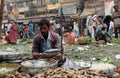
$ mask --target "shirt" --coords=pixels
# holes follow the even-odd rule
[[[79,31],[78,24],[77,22],[74,22],[74,30]]]
[[[50,32],[49,32],[47,40],[44,39],[44,37],[42,37],[43,41],[43,52],[46,50],[51,49],[51,43]]]
[[[59,24],[55,24],[55,28],[57,29],[61,27],[60,26]]]
[[[29,25],[30,30],[33,30],[34,28],[34,26],[31,22]]]
[[[110,21],[109,30],[113,29],[114,27],[114,22]]]
[[[55,33],[51,33],[49,32],[48,39],[45,41],[44,38],[41,33],[37,34],[34,38],[33,40],[32,52],[38,52],[38,53],[43,53],[45,50],[52,48],[53,49],[53,48],[61,48],[61,41],[59,35]],[[43,49],[44,48],[44,49]],[[43,50],[44,50],[44,51]]]
[[[12,24],[9,23],[7,27],[7,31],[10,31],[11,30]]]
[[[86,22],[86,26],[92,26],[93,21],[92,16],[88,16]]]

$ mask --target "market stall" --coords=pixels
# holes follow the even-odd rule
[[[53,60],[52,58],[47,60],[53,62],[48,65],[47,65],[49,62],[46,63],[45,61],[40,61],[39,59],[21,60],[23,61],[15,60],[9,60],[8,62],[8,57],[6,62],[5,60],[0,63],[4,64],[8,63],[0,70],[1,71],[5,72],[8,66],[12,67],[10,66],[12,65],[7,65],[9,64],[15,64],[15,66],[13,65],[12,66],[16,68],[15,69],[6,73],[6,78],[14,77],[18,78],[22,77],[29,78],[37,78],[35,77],[42,78],[53,77],[57,77],[62,78],[60,77],[65,76],[66,78],[70,76],[72,78],[78,78],[74,76],[76,76],[85,78],[86,77],[94,78],[95,77],[99,77],[106,78],[113,77],[114,73],[116,76],[116,71],[119,66],[120,63],[119,60],[115,59],[113,56],[117,54],[119,54],[117,48],[120,46],[116,44],[113,45],[115,46],[110,45],[106,45],[100,44],[102,45],[97,45],[93,43],[85,45],[76,44],[78,45],[73,44],[69,45],[70,44],[64,44],[64,57],[66,58],[66,62],[64,62],[62,66],[59,69],[57,66],[57,61]],[[2,51],[0,52],[4,51],[5,52],[6,50],[6,55],[8,51],[12,56],[12,52],[14,55],[14,52],[19,52],[19,55],[21,51],[24,53],[30,52],[29,48],[30,49],[32,47],[30,43],[25,43],[27,44],[20,44],[25,46],[15,45],[13,45],[8,48],[3,46],[0,47]],[[119,78],[119,74],[117,74],[116,78]],[[75,73],[75,75],[69,75],[73,73]],[[60,71],[57,73],[58,69]],[[24,50],[20,49],[23,48]],[[19,48],[16,47],[20,46],[19,47]],[[13,57],[16,58],[16,57],[17,56]],[[2,64],[1,66],[3,66]],[[42,70],[42,74],[41,72]],[[32,72],[32,76],[31,74]],[[38,66],[40,67],[37,67]],[[22,67],[24,68],[21,68]],[[80,74],[81,73],[83,74]]]

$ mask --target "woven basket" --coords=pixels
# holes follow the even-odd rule
[[[27,60],[22,62],[21,65],[21,71],[24,72],[31,74],[31,75],[35,75],[37,73],[45,71],[49,69],[56,68],[58,63],[56,60],[52,59],[49,60],[45,59],[38,59],[34,60]],[[39,61],[44,61],[50,64],[48,65],[39,66],[35,67],[37,66],[34,66],[38,64],[36,62]],[[31,67],[29,64],[29,67],[26,63],[28,62],[32,62],[32,63]],[[33,64],[33,62],[34,62],[34,63]]]
[[[20,65],[15,63],[1,63],[0,66],[0,78],[4,78],[6,74],[11,73],[9,72],[17,71],[15,70],[19,69]]]
[[[77,39],[79,44],[82,45],[88,44],[89,42],[88,38],[84,37],[80,37]]]
[[[1,62],[2,61],[15,60],[20,60],[22,57],[31,55],[31,53],[19,53],[15,52],[17,53],[13,52],[1,52],[0,55]]]

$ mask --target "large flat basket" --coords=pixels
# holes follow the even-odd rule
[[[57,67],[58,62],[56,60],[52,59],[48,60],[49,59],[36,59],[32,60],[28,60],[21,62],[21,70],[24,72],[31,74],[33,74],[33,75],[40,72],[50,69]]]

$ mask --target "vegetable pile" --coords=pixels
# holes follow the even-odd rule
[[[16,71],[14,72],[12,72],[8,74],[6,74],[5,78],[31,78],[30,75],[29,75],[25,73],[24,72],[20,73]]]
[[[112,38],[112,42],[115,43],[120,44],[120,38]]]
[[[33,77],[34,78],[107,78],[107,77],[104,73],[103,75],[103,71],[99,71],[85,70],[75,70],[60,68],[56,68],[58,69],[50,70],[49,70],[42,74],[39,74]]]

